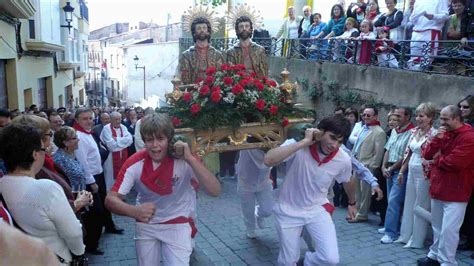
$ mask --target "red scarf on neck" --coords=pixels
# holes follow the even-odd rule
[[[145,150],[146,155],[144,161],[143,170],[140,179],[143,184],[148,188],[154,192],[162,196],[167,195],[172,193],[173,181],[174,159],[168,156],[163,159],[157,169],[153,171],[153,164],[152,160]]]
[[[368,20],[373,21],[378,14],[377,15],[377,11],[369,11],[369,12],[366,17]]]
[[[364,124],[368,127],[371,126],[379,126],[381,125],[380,121],[376,120],[374,121],[373,121],[369,123]]]
[[[74,122],[73,127],[76,131],[82,132],[86,134],[91,135],[91,132],[86,130],[82,127],[76,122]]]
[[[121,168],[121,167],[125,162],[128,157],[128,150],[129,149],[125,148],[120,151],[118,151],[112,152],[113,174],[114,179],[116,178]],[[117,134],[111,123],[109,124],[111,129],[112,135],[115,139],[117,138]],[[120,127],[116,130],[120,129],[120,137],[123,137],[123,132],[121,127]]]
[[[414,128],[415,126],[411,123],[410,123],[403,129],[402,129],[398,127],[396,129],[397,134],[401,134]]]
[[[55,170],[54,162],[52,158],[49,154],[45,154],[45,158],[43,166],[49,170],[55,173],[58,173],[56,169]]]
[[[321,165],[328,162],[334,158],[338,152],[339,149],[337,149],[328,155],[322,160],[320,159],[319,154],[317,150],[317,144],[314,144],[310,146],[310,152],[313,158],[318,164],[318,166],[322,166]]]

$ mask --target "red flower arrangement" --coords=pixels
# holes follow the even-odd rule
[[[172,107],[165,111],[172,116],[173,124],[177,127],[188,127],[205,130],[220,127],[237,127],[246,122],[277,122],[284,126],[288,124],[287,116],[294,115],[296,109],[291,105],[287,103],[285,96],[278,87],[276,82],[266,77],[257,77],[255,73],[247,73],[244,65],[233,65],[223,64],[220,68],[210,67],[206,70],[206,77],[196,81],[196,86],[190,89],[188,88],[177,101],[173,102]]]

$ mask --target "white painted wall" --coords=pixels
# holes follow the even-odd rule
[[[135,63],[133,59],[136,54],[140,59],[138,65],[146,67],[146,89],[147,97],[154,95],[158,96],[160,99],[164,99],[165,94],[172,91],[172,87],[171,80],[173,79],[178,64],[179,54],[179,42],[169,42],[165,43],[144,44],[124,47],[124,68],[126,72],[126,76],[124,80],[124,87],[127,92],[127,102],[130,104],[138,103],[143,97],[143,69],[135,69]]]
[[[59,25],[60,21],[60,12],[64,12],[63,11],[60,6],[60,0],[37,0],[35,4],[39,12],[36,12],[34,17],[36,26],[37,39],[39,39],[45,42],[57,44],[61,45],[61,33]]]

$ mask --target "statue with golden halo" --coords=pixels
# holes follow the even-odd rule
[[[204,79],[206,76],[206,68],[213,66],[219,69],[224,61],[223,54],[210,45],[211,34],[218,29],[218,20],[214,17],[215,13],[210,7],[206,7],[201,5],[198,5],[193,8],[191,6],[184,15],[183,26],[184,30],[192,33],[194,45],[180,55],[178,66],[177,77],[181,80],[183,84],[194,84],[200,78]]]
[[[259,78],[268,76],[268,67],[267,56],[264,48],[251,40],[253,32],[253,25],[256,23],[261,23],[261,19],[259,13],[246,4],[239,4],[230,11],[228,15],[228,22],[229,26],[234,27],[237,36],[239,40],[235,45],[225,52],[226,62],[234,65],[241,64],[245,65],[248,72],[255,72]]]

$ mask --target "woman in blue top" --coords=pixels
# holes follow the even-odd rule
[[[344,11],[342,5],[336,3],[331,10],[331,18],[326,26],[319,34],[314,37],[315,40],[320,39],[324,37],[324,40],[327,40],[340,35],[344,32],[344,28],[346,19],[346,16],[344,16]],[[321,47],[320,50],[324,52],[321,52],[324,58],[328,59],[327,57],[329,48],[326,41],[320,42]]]
[[[331,12],[331,18],[324,30],[319,34],[316,37],[316,39],[322,38],[324,35],[324,39],[329,39],[340,35],[344,32],[344,28],[346,17],[345,15],[344,17],[344,11],[342,5],[338,4],[337,4],[332,7]]]
[[[323,22],[321,22],[321,14],[317,13],[316,13],[312,15],[311,28],[308,30],[309,38],[312,39],[310,48],[309,49],[310,59],[319,59],[320,57],[319,53],[318,52],[320,45],[319,46],[320,41],[316,40],[316,36],[317,36],[326,28],[327,24]]]
[[[85,177],[84,170],[82,166],[79,161],[77,161],[74,155],[74,151],[78,148],[79,139],[77,137],[75,129],[67,126],[62,126],[54,135],[54,142],[58,149],[53,158],[54,162],[60,166],[66,174],[70,181],[73,192],[81,191],[85,189]]]

